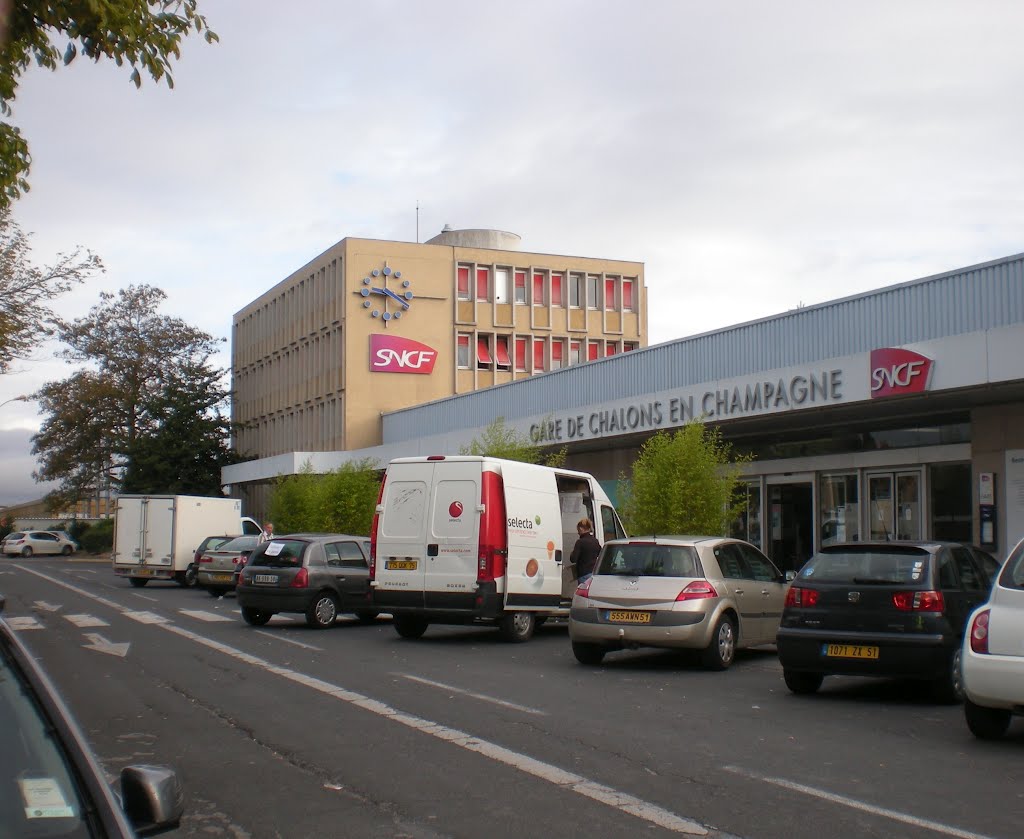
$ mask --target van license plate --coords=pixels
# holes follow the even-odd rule
[[[260,584],[275,584],[277,581],[277,577],[273,575],[257,574],[253,576],[253,582]]]
[[[866,646],[834,644],[824,644],[822,647],[822,652],[825,657],[854,658],[867,659],[879,659],[879,648],[876,646]]]
[[[136,572],[136,576],[143,577],[153,576],[154,572],[152,569],[144,568],[140,569]]]
[[[645,624],[651,623],[652,615],[650,612],[627,611],[611,611],[607,614],[609,622],[620,623]]]
[[[418,564],[416,560],[387,560],[385,563],[385,570],[416,570]]]

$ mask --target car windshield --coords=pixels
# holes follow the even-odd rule
[[[917,584],[926,582],[929,574],[929,551],[913,546],[900,546],[886,547],[866,546],[862,547],[847,547],[837,550],[825,550],[812,557],[798,573],[801,579],[819,582],[853,583],[858,585]]]
[[[608,575],[663,577],[690,577],[697,576],[697,559],[695,550],[689,546],[674,546],[646,543],[644,544],[610,544],[605,547],[599,560],[598,573]]]
[[[1013,550],[1004,562],[1003,569],[999,577],[999,585],[1003,587],[1024,590],[1024,539]]]
[[[0,835],[14,837],[88,837],[93,835],[83,820],[83,801],[69,768],[68,761],[55,732],[23,676],[0,641],[0,777]]]
[[[291,539],[275,539],[259,546],[252,556],[249,562],[249,566],[284,567],[297,567],[302,565],[302,558],[307,542]]]
[[[243,536],[234,538],[217,545],[214,549],[220,551],[239,551],[250,550],[255,547],[258,542],[257,536]]]

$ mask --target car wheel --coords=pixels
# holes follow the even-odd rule
[[[819,673],[803,672],[788,670],[784,670],[784,679],[787,686],[791,692],[801,695],[809,695],[815,693],[820,687],[823,681],[824,675]]]
[[[327,629],[334,625],[338,613],[337,602],[332,594],[324,592],[317,595],[306,612],[306,619],[309,626],[319,629]]]
[[[591,665],[595,666],[601,664],[606,652],[605,648],[600,645],[576,642],[572,642],[572,650],[574,655],[578,662],[585,665]]]
[[[29,546],[24,546],[21,551],[21,557],[31,557],[33,554],[33,549]]]
[[[711,670],[725,670],[730,666],[735,656],[736,642],[736,631],[733,621],[727,615],[721,615],[715,627],[711,641],[702,653],[702,663],[705,668]]]
[[[1006,710],[989,708],[978,705],[966,698],[964,707],[967,725],[974,736],[980,739],[989,740],[999,739],[1004,736],[1009,726],[1011,718],[1011,712]]]
[[[254,626],[262,626],[268,623],[274,613],[247,607],[243,607],[241,611],[243,619],[247,624]]]
[[[360,622],[367,623],[374,621],[379,614],[379,611],[375,610],[361,610],[354,612],[354,614]]]
[[[964,698],[963,673],[962,666],[962,648],[959,644],[951,655],[948,669],[945,675],[935,680],[932,684],[932,690],[935,700],[944,704],[954,704],[962,702]]]
[[[535,615],[530,612],[519,611],[507,613],[501,618],[500,627],[500,633],[503,640],[515,643],[521,643],[527,641],[532,637],[535,627]]]
[[[194,587],[197,583],[197,569],[194,563],[191,563],[185,571],[176,573],[176,580],[180,586],[188,588]]]
[[[422,618],[405,615],[394,615],[393,625],[396,631],[402,638],[414,640],[420,638],[425,632],[428,627],[428,621]]]
[[[71,545],[66,545],[62,548],[61,552],[63,556],[69,556],[73,553],[73,549]]]
[[[149,581],[148,579],[142,578],[130,577],[129,580],[130,584],[134,587],[140,588],[146,586]]]
[[[221,597],[228,590],[222,587],[207,587],[207,591],[212,597],[217,598]]]

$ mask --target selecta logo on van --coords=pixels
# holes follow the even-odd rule
[[[527,518],[511,517],[507,519],[507,525],[509,529],[530,530],[534,530],[534,522]],[[540,523],[540,516],[535,517],[538,526]]]
[[[463,504],[459,501],[453,501],[450,505],[448,509],[450,517],[456,519],[460,517],[464,510]]]
[[[432,372],[437,355],[437,351],[429,346],[410,339],[373,333],[370,337],[370,372],[408,373],[415,374],[428,374]]]
[[[928,388],[933,360],[914,351],[898,348],[882,348],[873,350],[870,355],[871,381],[871,398],[880,398],[892,396],[925,392]]]

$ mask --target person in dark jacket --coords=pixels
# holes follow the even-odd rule
[[[582,518],[577,525],[578,539],[571,553],[570,562],[579,583],[583,583],[592,576],[601,547],[593,532],[593,525],[589,518]]]

